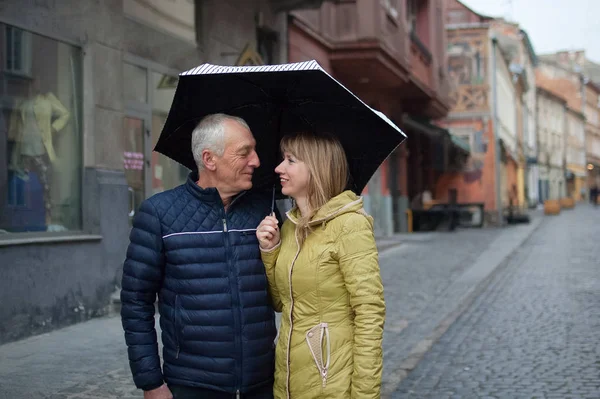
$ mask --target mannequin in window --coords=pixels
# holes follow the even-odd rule
[[[70,113],[52,92],[45,93],[41,92],[39,80],[32,80],[30,98],[16,102],[12,115],[7,139],[14,142],[9,169],[14,170],[22,179],[27,180],[30,171],[37,174],[43,187],[47,231],[57,231],[66,230],[63,226],[52,224],[52,205],[50,185],[52,168],[57,159],[53,144],[53,134],[60,132],[69,121]]]

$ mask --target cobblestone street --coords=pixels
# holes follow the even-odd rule
[[[540,228],[511,258],[469,309],[455,322],[402,383],[393,398],[556,398],[600,398],[600,244],[600,210],[582,206],[557,216],[545,218]]]
[[[520,376],[519,365],[533,367],[539,362],[538,373],[552,367],[551,358],[557,355],[548,349],[528,362],[518,360],[510,347],[492,347],[499,352],[492,353],[482,334],[490,335],[489,331],[478,326],[464,327],[457,333],[457,326],[465,326],[465,317],[459,317],[462,312],[472,308],[484,317],[489,307],[497,312],[496,304],[482,305],[482,300],[489,297],[486,287],[492,280],[491,290],[503,292],[508,271],[515,269],[514,262],[538,262],[528,275],[532,278],[542,270],[542,276],[533,283],[525,278],[519,284],[535,284],[521,289],[531,293],[534,303],[511,303],[501,315],[495,314],[492,320],[504,320],[493,329],[495,335],[503,326],[518,336],[510,344],[525,345],[529,353],[534,353],[537,332],[555,343],[551,350],[559,350],[561,334],[568,330],[565,325],[553,322],[557,312],[565,312],[560,318],[589,314],[583,320],[587,325],[573,324],[568,331],[582,337],[599,321],[591,316],[592,309],[577,308],[576,304],[598,305],[598,298],[584,298],[584,294],[573,295],[564,284],[588,284],[587,295],[598,283],[591,274],[593,257],[598,255],[598,250],[593,248],[594,209],[583,207],[555,218],[542,218],[538,215],[530,225],[483,229],[459,230],[453,233],[432,233],[401,235],[378,241],[381,248],[380,262],[387,306],[387,315],[384,339],[384,366],[383,397],[441,397],[445,396],[480,397],[480,391],[465,391],[475,379],[476,374],[461,374],[478,368],[475,359],[489,360],[488,370],[502,369],[499,386],[510,376]],[[51,398],[56,399],[141,398],[141,391],[134,388],[127,361],[122,329],[118,316],[94,320],[24,340],[0,346],[0,398]],[[588,347],[597,351],[582,355],[576,347],[567,354],[560,353],[566,371],[573,367],[573,375],[592,377],[593,367],[583,374],[579,356],[592,362],[600,357],[594,344],[599,338],[588,333]],[[473,337],[464,342],[480,343],[454,358],[449,354],[440,359],[426,355],[430,348],[439,355],[441,347],[450,346],[454,351],[465,349],[460,345],[446,345],[448,337],[473,333]],[[557,296],[550,301],[544,297],[547,281],[554,282]],[[454,388],[460,379],[449,372],[458,367],[459,376],[466,377],[461,393]],[[548,321],[548,327],[537,331],[531,320]],[[570,260],[569,279],[565,279],[561,263]],[[551,306],[541,319],[535,312],[544,305]],[[523,293],[510,292],[507,300],[522,299]],[[531,374],[526,386],[535,386],[535,374]],[[593,381],[585,385],[590,393],[596,388]],[[527,246],[513,254],[533,234]],[[489,391],[482,388],[482,394],[498,392],[490,387]],[[568,246],[566,255],[559,244]],[[437,384],[429,383],[431,373]],[[441,335],[443,344],[434,344]],[[515,353],[520,353],[522,347],[516,346]],[[499,334],[494,339],[501,340],[504,335]],[[463,363],[462,355],[469,360]],[[591,275],[580,278],[586,272]]]

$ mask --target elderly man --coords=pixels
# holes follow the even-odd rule
[[[144,390],[144,398],[272,398],[275,326],[274,313],[269,303],[266,278],[255,234],[258,224],[270,211],[270,201],[250,192],[253,172],[260,164],[255,148],[256,143],[248,126],[242,119],[222,114],[214,114],[204,118],[192,133],[192,150],[199,174],[192,172],[184,185],[153,196],[142,203],[134,221],[124,267],[121,296],[122,306],[121,314],[133,378],[137,387]],[[163,365],[162,370],[158,349],[154,315],[154,304],[157,293],[163,346]]]

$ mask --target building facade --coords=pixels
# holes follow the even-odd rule
[[[569,107],[567,109],[567,130],[568,134],[566,148],[566,167],[567,195],[577,201],[580,201],[586,198],[587,177],[586,149],[585,146],[585,116],[581,113]]]
[[[538,157],[540,172],[539,186],[540,196],[540,201],[560,199],[566,195],[565,170],[567,134],[567,101],[559,95],[541,87],[537,87],[538,97],[537,101],[538,151]]]
[[[519,93],[510,70],[510,61],[507,54],[500,45],[495,45],[491,51],[495,51],[495,68],[490,72],[495,75],[491,80],[496,82],[496,95],[494,99],[497,115],[495,119],[497,135],[500,145],[501,161],[500,165],[501,171],[500,175],[501,179],[500,187],[503,209],[518,202],[519,194],[518,176],[521,166],[518,124],[519,97]]]
[[[496,19],[492,24],[493,35],[497,38],[500,50],[507,60],[516,90],[517,120],[516,164],[517,170],[517,202],[512,204],[521,207],[534,205],[537,203],[538,191],[537,178],[538,172],[536,155],[535,122],[536,97],[535,88],[535,68],[537,64],[537,58],[527,32],[514,23],[510,23],[501,19]]]
[[[587,166],[588,171],[587,182],[588,187],[596,186],[600,188],[600,85],[584,78],[585,79],[584,112],[586,122],[585,129],[586,152]]]
[[[406,211],[410,206],[410,202],[425,191],[435,192],[436,181],[464,149],[457,148],[449,134],[430,122],[443,116],[448,112],[449,90],[446,68],[445,41],[442,20],[444,13],[443,2],[428,0],[407,0],[385,1],[355,0],[357,1],[324,3],[319,9],[291,12],[289,23],[289,56],[291,63],[315,59],[334,77],[356,94],[370,106],[383,112],[407,133],[408,138],[386,161],[375,174],[364,192],[366,210],[375,218],[376,235],[387,235],[407,229]]]
[[[544,86],[555,92],[559,92],[567,99],[569,107],[584,114],[585,118],[585,138],[587,178],[585,184],[584,192],[588,191],[594,185],[600,185],[600,106],[598,100],[600,93],[600,65],[594,63],[587,59],[584,51],[565,51],[541,56],[537,75]]]
[[[533,48],[525,31],[515,24],[476,13],[457,0],[446,0],[447,7],[446,26],[448,45],[449,71],[454,94],[451,111],[442,122],[451,132],[470,142],[471,154],[466,166],[448,182],[469,202],[483,202],[490,222],[498,222],[501,213],[509,206],[518,207],[528,206],[538,197],[537,184],[532,184],[532,177],[537,176],[537,168],[534,113],[536,105],[534,68],[537,62]]]
[[[210,0],[206,1],[174,0],[167,2],[151,0],[94,1],[90,0],[40,1],[7,0],[0,5],[0,227],[0,264],[3,274],[0,284],[0,343],[17,339],[106,313],[111,296],[119,282],[132,218],[140,202],[151,195],[181,184],[189,171],[152,150],[168,113],[178,80],[178,73],[204,62],[229,65],[287,61],[287,11],[299,7],[320,5],[314,1]]]

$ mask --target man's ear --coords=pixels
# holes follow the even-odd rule
[[[205,149],[202,153],[202,161],[205,168],[205,169],[213,171],[216,169],[216,162],[214,154],[209,150]]]

